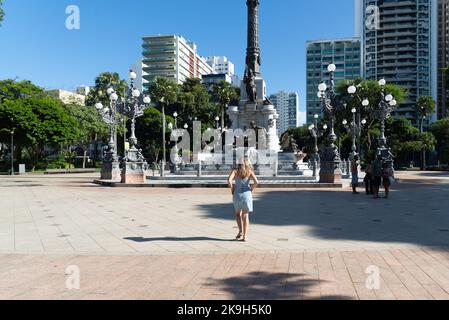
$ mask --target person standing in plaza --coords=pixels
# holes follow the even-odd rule
[[[359,194],[359,192],[357,192],[357,189],[359,181],[359,156],[357,155],[355,155],[351,162],[351,166],[352,184],[353,194]]]
[[[372,195],[374,194],[373,189],[373,170],[372,161],[368,161],[368,163],[365,169],[365,178],[364,178],[366,193],[368,195]]]
[[[228,180],[228,185],[233,195],[233,200],[239,233],[235,239],[238,240],[247,241],[250,221],[249,216],[253,211],[253,191],[258,187],[259,182],[250,165],[248,158],[245,158],[242,164],[239,164],[237,168],[230,173]]]
[[[391,181],[393,177],[393,173],[391,167],[390,169],[387,163],[384,163],[383,165],[382,176],[382,182],[385,189],[385,197],[383,198],[387,199],[389,198],[391,183]]]
[[[373,170],[372,168],[373,174],[373,183],[374,199],[378,199],[380,198],[379,193],[380,186],[382,182],[382,158],[379,154],[375,160],[374,159],[373,166]]]

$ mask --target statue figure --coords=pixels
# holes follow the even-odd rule
[[[267,97],[265,97],[263,104],[266,105],[273,105],[272,101]]]
[[[285,152],[291,152],[296,154],[300,152],[298,144],[297,144],[295,139],[290,134],[286,133],[282,136],[281,141],[281,150]]]
[[[253,71],[247,67],[245,73],[244,82],[246,85],[246,90],[249,102],[255,103],[257,100],[257,91],[255,83],[255,77]]]

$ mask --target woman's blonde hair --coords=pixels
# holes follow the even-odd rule
[[[248,158],[245,157],[242,162],[242,163],[237,166],[237,170],[236,171],[237,175],[241,178],[248,178],[252,173],[252,167]]]

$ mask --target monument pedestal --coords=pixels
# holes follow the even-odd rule
[[[320,183],[338,184],[342,183],[342,172],[340,168],[340,162],[338,161],[322,161],[321,163],[320,174]]]
[[[101,176],[101,180],[105,180],[120,181],[121,179],[121,173],[120,166],[118,161],[111,162],[107,161],[109,162],[104,162],[102,166]]]

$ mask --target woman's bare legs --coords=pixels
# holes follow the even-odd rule
[[[243,235],[243,229],[242,214],[242,210],[238,210],[240,211],[236,211],[236,219],[239,230],[239,233],[237,237],[237,240],[241,238]]]
[[[249,214],[248,212],[244,212],[242,216],[243,224],[243,241],[246,241],[247,239],[248,234],[249,230],[249,225],[250,223],[249,218]]]

